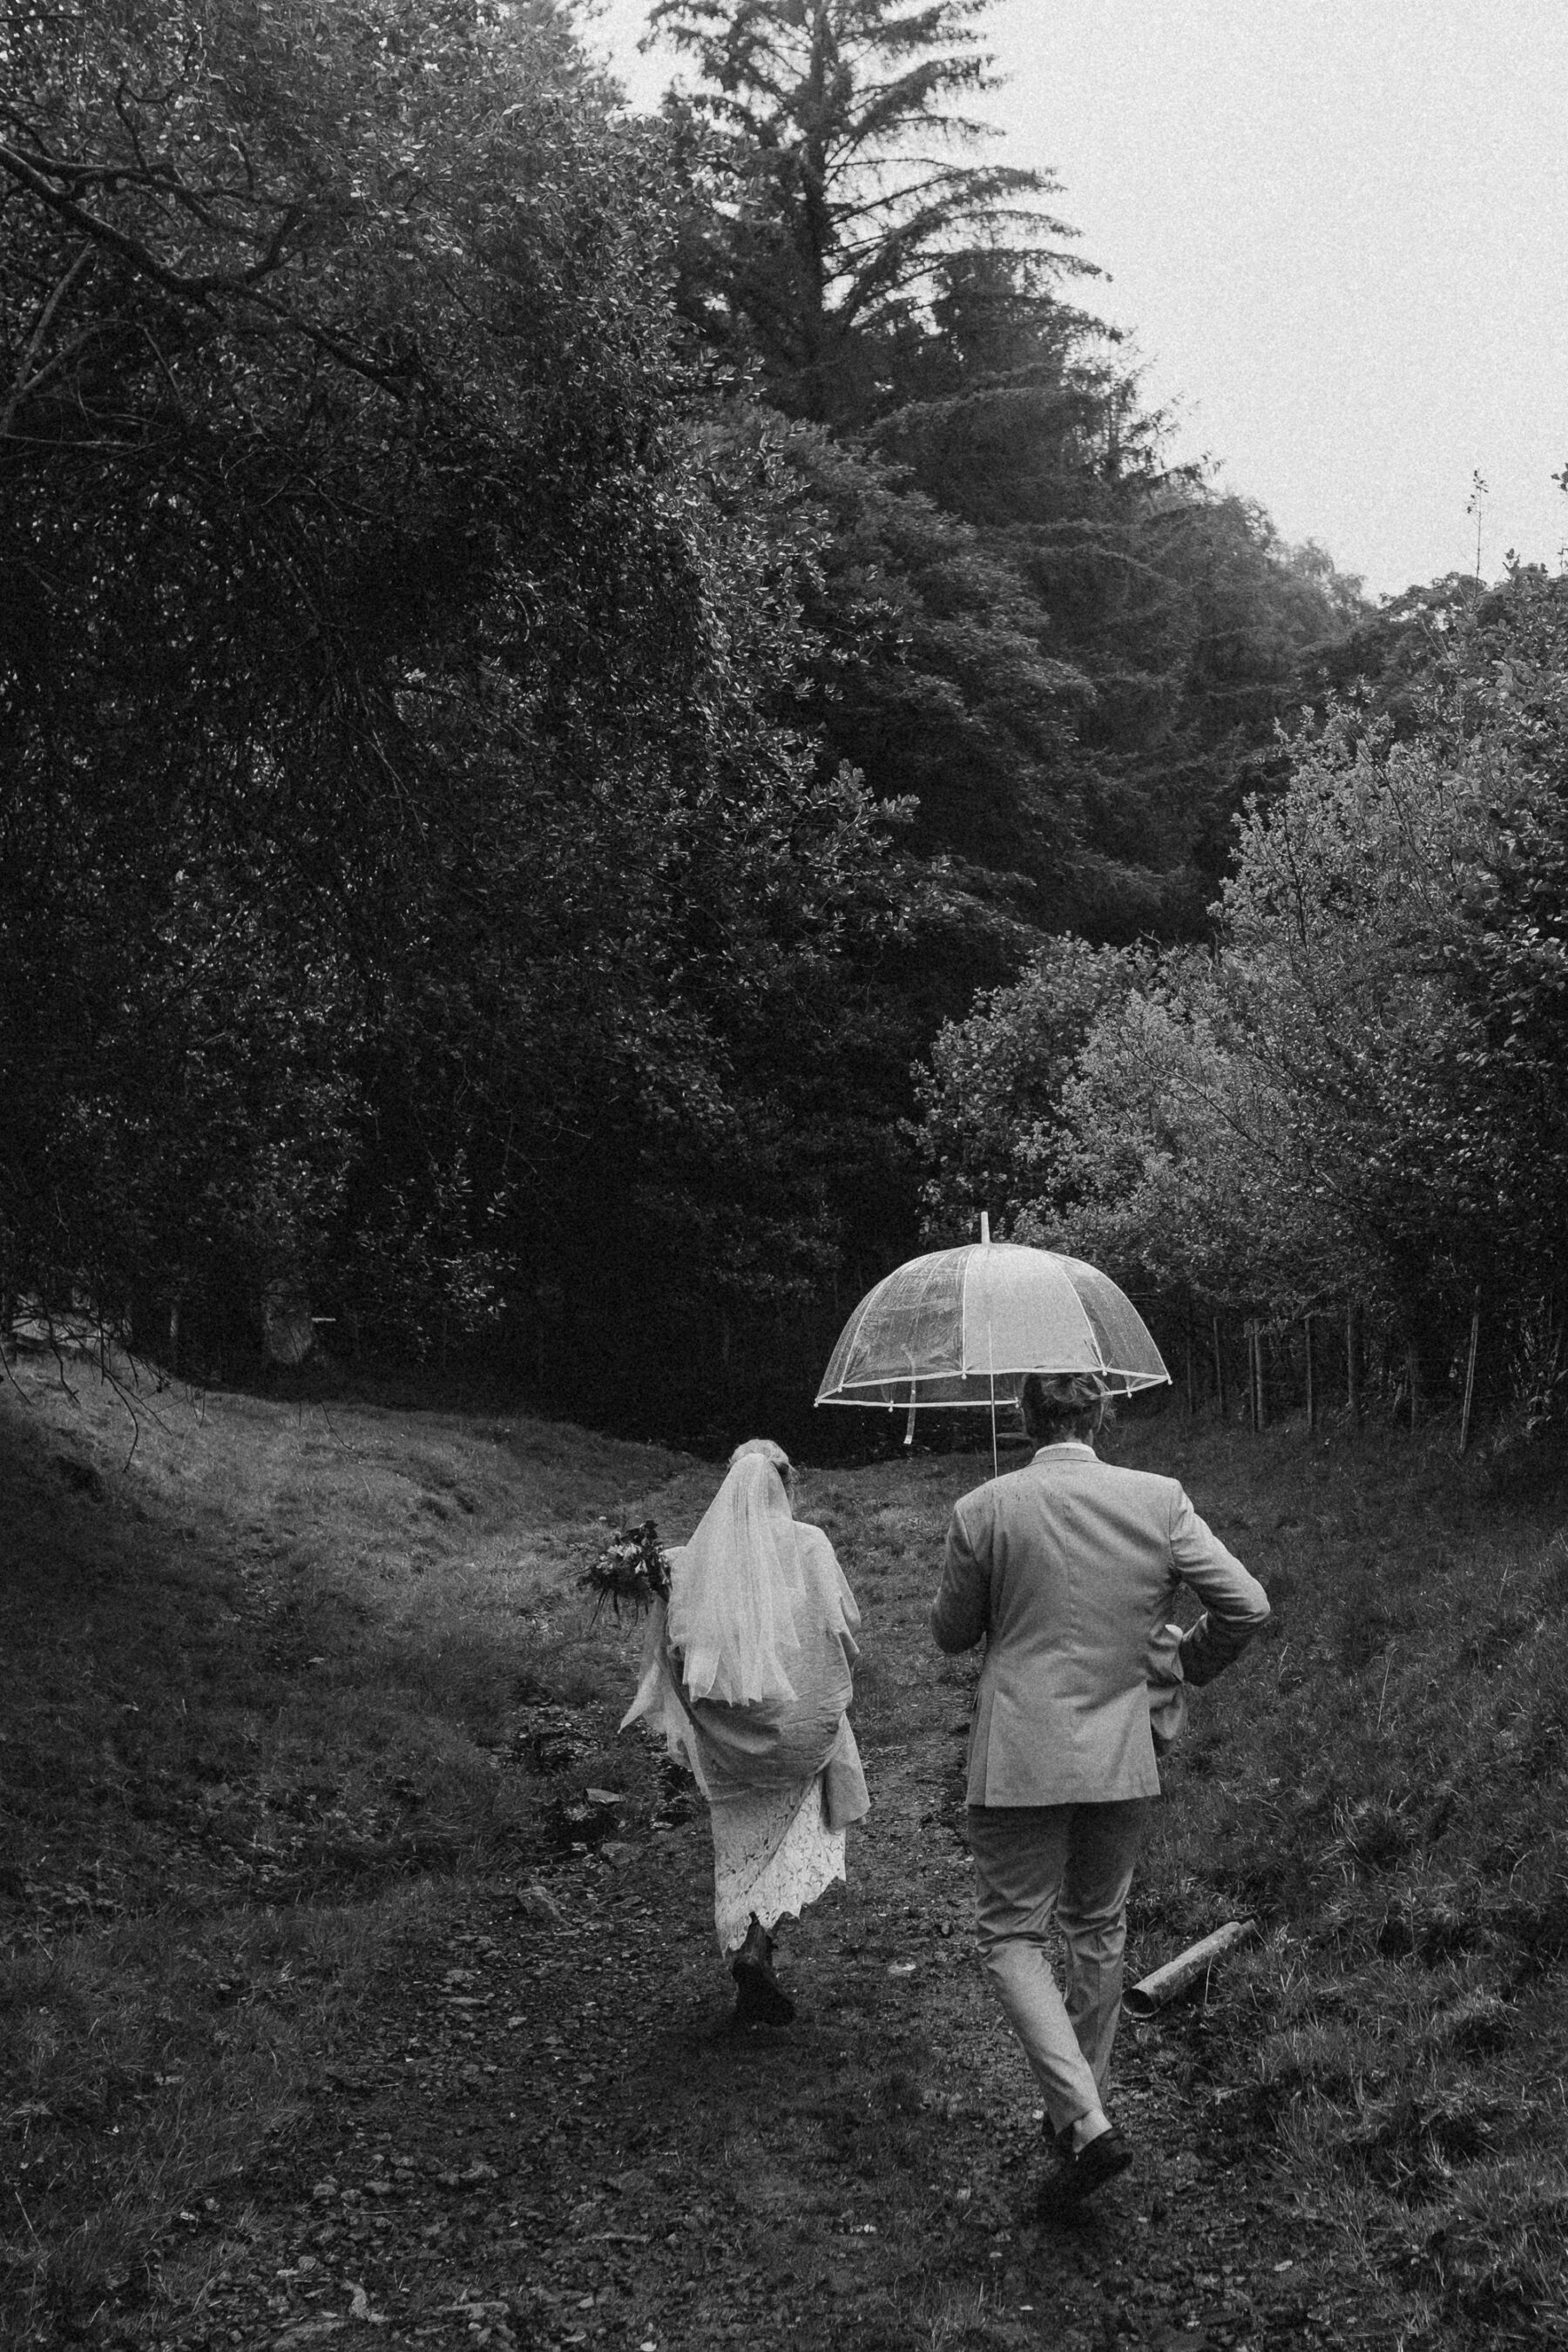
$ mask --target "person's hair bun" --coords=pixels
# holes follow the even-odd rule
[[[729,1467],[732,1468],[744,1456],[754,1454],[760,1454],[773,1465],[781,1475],[787,1478],[793,1469],[790,1460],[785,1451],[773,1441],[766,1438],[751,1438],[737,1445],[729,1459]]]
[[[1027,1376],[1026,1387],[1032,1390],[1042,1404],[1059,1412],[1082,1412],[1091,1410],[1105,1400],[1110,1391],[1099,1374],[1089,1371],[1057,1374],[1032,1373]]]

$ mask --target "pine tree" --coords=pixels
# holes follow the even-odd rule
[[[1353,585],[1300,568],[1260,510],[1167,461],[1164,433],[1114,334],[1068,299],[1073,233],[1047,214],[1055,177],[977,156],[973,100],[996,82],[979,27],[991,0],[658,0],[652,22],[688,58],[693,89],[668,104],[688,199],[680,236],[684,311],[742,383],[792,416],[824,427],[837,450],[816,469],[834,520],[825,569],[835,672],[811,715],[880,798],[914,798],[913,853],[952,859],[986,902],[1023,926],[1111,940],[1200,935],[1230,846],[1232,817],[1267,756],[1299,671],[1357,610]]]
[[[991,0],[937,0],[913,8],[877,0],[658,0],[650,24],[696,66],[697,91],[671,104],[693,167],[713,176],[725,231],[693,247],[689,307],[742,358],[759,367],[767,398],[787,413],[839,427],[863,422],[904,396],[901,366],[926,355],[941,306],[962,310],[970,332],[995,337],[1003,316],[1025,308],[1037,332],[1039,299],[1062,275],[1089,268],[1062,247],[1077,234],[1041,207],[1059,188],[1052,173],[970,157],[995,132],[961,109],[995,81],[975,26]]]

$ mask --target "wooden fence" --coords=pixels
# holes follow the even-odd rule
[[[1483,1318],[1478,1299],[1463,1333],[1458,1333],[1441,1383],[1423,1379],[1415,1349],[1393,1334],[1371,1327],[1359,1303],[1289,1320],[1258,1315],[1201,1313],[1192,1305],[1172,1316],[1153,1310],[1158,1336],[1190,1417],[1211,1407],[1226,1419],[1236,1413],[1256,1432],[1289,1412],[1303,1412],[1310,1431],[1331,1412],[1359,1424],[1373,1400],[1384,1409],[1407,1416],[1412,1429],[1433,1412],[1458,1407],[1459,1451],[1468,1449],[1482,1398],[1495,1400],[1496,1384],[1487,1384],[1482,1367]]]

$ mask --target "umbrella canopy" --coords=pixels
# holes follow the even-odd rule
[[[840,1335],[815,1402],[900,1409],[990,1407],[1016,1397],[1025,1374],[1031,1372],[1097,1372],[1113,1393],[1127,1394],[1171,1378],[1139,1313],[1118,1286],[1086,1261],[1043,1249],[986,1240],[912,1259],[887,1276],[858,1303]]]

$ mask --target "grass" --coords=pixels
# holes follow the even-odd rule
[[[1186,2035],[1191,2094],[1209,2105],[1215,2145],[1233,2156],[1258,2144],[1284,2152],[1298,2195],[1359,2213],[1381,2259],[1427,2288],[1437,2317],[1460,2327],[1511,2325],[1565,2310],[1568,2026],[1561,1968],[1568,1945],[1568,1602],[1561,1480],[1526,1454],[1454,1459],[1452,1431],[1310,1439],[1299,1425],[1253,1442],[1211,1429],[1168,1444],[1163,1457],[1199,1497],[1217,1498],[1215,1528],[1269,1583],[1277,1621],[1170,1762],[1163,1829],[1135,1893],[1134,1931],[1142,1944],[1173,1947],[1237,1912],[1258,1916],[1266,1937],[1231,1967]]]
[[[23,1356],[0,1409],[0,1478],[6,1546],[0,1618],[9,1683],[0,1752],[0,2324],[74,2329],[151,2297],[205,2200],[287,2134],[374,1977],[429,1927],[434,1874],[477,1867],[524,1839],[560,1778],[509,1747],[534,1703],[575,1710],[624,1674],[624,1643],[607,1625],[586,1636],[573,1578],[600,1521],[676,1498],[694,1470],[679,1457],[525,1419],[188,1395],[79,1360]],[[625,1759],[597,1759],[611,1786]],[[580,1763],[584,1742],[556,1744]]]
[[[97,2334],[190,2293],[201,2214],[289,2137],[381,1978],[439,1935],[443,1885],[574,1834],[567,1801],[587,1783],[623,1790],[647,1764],[611,1735],[627,1688],[632,1638],[607,1618],[590,1624],[573,1580],[603,1521],[648,1517],[684,1535],[712,1492],[711,1465],[513,1414],[132,1391],[137,1444],[122,1395],[87,1364],[27,1357],[0,1410],[5,1556],[0,1623],[12,1679],[0,1741],[0,2334]],[[1568,2027],[1562,1973],[1568,1945],[1568,1549],[1561,1485],[1529,1454],[1453,1457],[1452,1433],[1246,1432],[1165,1415],[1129,1420],[1111,1450],[1181,1476],[1216,1530],[1270,1585],[1277,1618],[1237,1670],[1199,1698],[1134,1895],[1131,1960],[1143,1969],[1244,1912],[1264,1930],[1161,2035],[1215,2160],[1263,2158],[1353,2262],[1396,2272],[1429,2315],[1434,2343],[1550,2323],[1568,2291]],[[935,1659],[922,1626],[949,1505],[990,1464],[921,1454],[901,1463],[805,1473],[801,1511],[829,1530],[873,1627],[858,1680],[857,1724],[868,1754],[910,1749],[935,1822],[952,1821],[973,1662]],[[883,2156],[926,2131],[916,2061],[889,2074],[874,2123]],[[959,2342],[970,2320],[954,2308],[932,2336]]]

